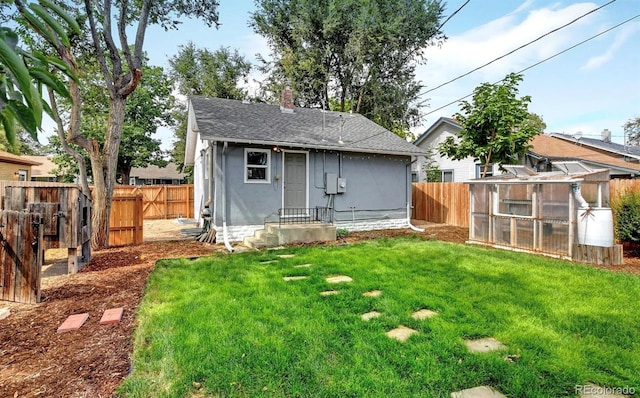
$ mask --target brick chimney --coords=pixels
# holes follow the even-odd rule
[[[294,113],[293,93],[292,89],[288,86],[287,86],[282,90],[281,95],[280,108],[282,112],[287,113]]]

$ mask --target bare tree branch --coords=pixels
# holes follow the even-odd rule
[[[104,58],[104,50],[97,31],[94,13],[93,14],[93,9],[91,4],[91,0],[84,0],[85,8],[89,22],[93,43],[96,49],[96,54],[101,69],[104,77],[105,77],[104,81],[107,88],[110,93],[115,94],[115,88],[109,71],[106,64],[106,60]]]

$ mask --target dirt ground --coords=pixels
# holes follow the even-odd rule
[[[0,322],[0,397],[110,397],[117,386],[129,373],[132,348],[132,335],[135,325],[135,312],[143,295],[147,278],[156,261],[163,258],[194,257],[217,252],[224,253],[224,246],[196,242],[189,234],[194,234],[194,226],[179,223],[173,220],[145,223],[145,243],[141,245],[108,249],[94,252],[90,263],[77,274],[56,276],[42,279],[42,303],[30,305],[1,302],[0,308],[10,308],[10,316]],[[466,228],[438,225],[427,225],[425,232],[421,234],[424,238],[463,243],[469,235]],[[342,241],[349,243],[370,239],[416,233],[408,229],[351,233]],[[59,334],[56,329],[70,314],[89,313],[89,320],[78,330]],[[104,309],[124,307],[124,314],[121,323],[109,325],[98,325]],[[614,267],[614,271],[624,271],[640,274],[640,253],[635,253],[636,257],[625,258],[625,266]],[[47,250],[47,261],[52,262],[59,253]]]

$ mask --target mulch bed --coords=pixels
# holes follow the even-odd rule
[[[110,397],[117,386],[129,373],[132,348],[132,335],[135,325],[135,312],[143,295],[148,276],[157,260],[162,258],[193,257],[224,251],[224,246],[180,240],[152,242],[137,246],[114,248],[94,252],[91,262],[77,274],[43,279],[42,302],[36,305],[30,305],[1,302],[0,307],[10,307],[11,315],[0,322],[0,397]],[[429,228],[422,234],[424,238],[462,243],[468,238],[468,229],[442,225]],[[353,232],[342,240],[347,243],[376,238],[397,236],[416,233],[409,230]],[[69,315],[88,312],[89,320],[78,330],[59,334],[56,329]],[[104,309],[124,307],[124,314],[120,324],[98,325]],[[640,257],[625,258],[625,265],[611,268],[615,270],[640,274]]]

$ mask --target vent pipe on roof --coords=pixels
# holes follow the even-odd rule
[[[611,131],[607,129],[604,129],[601,133],[601,137],[602,141],[606,143],[610,143],[611,141]]]

